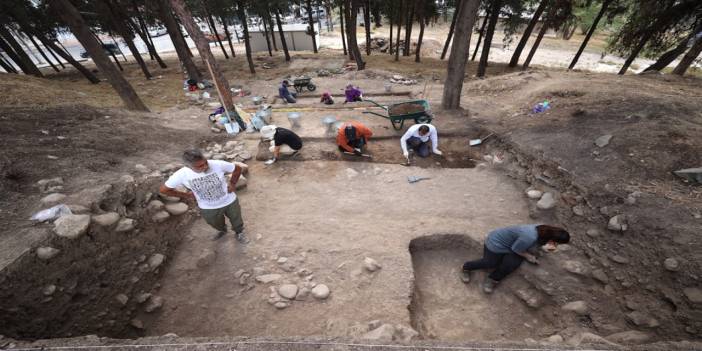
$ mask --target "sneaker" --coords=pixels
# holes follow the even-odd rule
[[[461,275],[461,281],[466,284],[470,282],[470,271],[468,271],[462,270]]]
[[[483,286],[482,286],[484,294],[492,294],[494,290],[494,289],[498,282],[489,278],[490,277],[486,277],[483,283]]]
[[[226,231],[218,231],[213,237],[212,239],[213,241],[217,240],[221,238],[225,235],[226,235]]]
[[[243,244],[247,244],[250,242],[244,232],[238,232],[240,233],[236,233],[236,240],[241,243]]]

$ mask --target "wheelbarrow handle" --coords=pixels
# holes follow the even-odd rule
[[[387,116],[383,115],[376,112],[368,111],[364,111],[363,114],[372,114],[385,118],[390,118]]]
[[[363,101],[365,102],[369,102],[379,107],[387,110],[387,106],[382,105],[372,100],[368,99],[364,99]]]

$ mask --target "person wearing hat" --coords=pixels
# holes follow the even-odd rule
[[[334,104],[334,101],[332,95],[328,92],[324,92],[321,97],[320,102],[325,104],[326,105],[330,105]]]
[[[297,134],[290,130],[272,125],[267,125],[261,128],[261,135],[264,140],[270,140],[271,145],[269,149],[273,154],[273,158],[265,162],[266,165],[271,165],[279,158],[281,153],[287,155],[295,155],[302,147],[302,140]]]
[[[288,90],[288,88],[290,84],[288,80],[283,80],[283,81],[279,89],[279,95],[282,99],[288,103],[296,103],[296,93],[293,93]]]
[[[358,156],[362,155],[362,147],[367,144],[367,140],[372,136],[372,132],[368,127],[357,121],[350,121],[342,124],[338,130],[336,141],[340,151],[354,154]]]
[[[362,91],[357,87],[356,87],[349,83],[346,87],[345,92],[345,101],[344,103],[360,101],[363,101]]]

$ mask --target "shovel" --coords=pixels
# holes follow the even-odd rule
[[[495,133],[491,133],[485,137],[481,139],[472,139],[469,141],[469,145],[472,146],[476,146],[481,144],[487,139],[493,135]]]
[[[359,156],[359,155],[350,152],[344,151],[343,153],[348,155],[355,156]],[[370,158],[372,158],[373,157],[369,154],[361,154],[360,156]]]

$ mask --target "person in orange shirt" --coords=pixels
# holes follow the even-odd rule
[[[352,153],[358,156],[362,156],[362,148],[367,144],[367,140],[372,136],[372,132],[368,127],[357,121],[349,121],[341,125],[338,131],[336,140],[340,151],[345,152]]]

